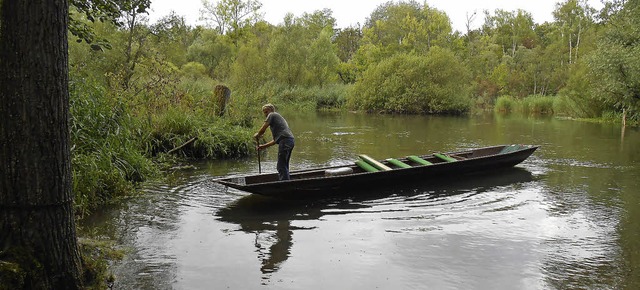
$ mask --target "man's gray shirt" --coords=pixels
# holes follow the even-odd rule
[[[276,143],[279,143],[280,139],[286,137],[290,138],[294,138],[293,134],[288,125],[286,121],[279,113],[275,112],[270,112],[265,121],[269,124],[270,129],[274,139]]]

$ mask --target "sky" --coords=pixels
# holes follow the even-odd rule
[[[286,13],[291,12],[297,17],[305,13],[312,13],[317,10],[328,8],[332,10],[333,16],[337,21],[338,28],[343,28],[351,26],[355,26],[359,23],[363,25],[372,12],[380,5],[390,0],[259,0],[263,4],[261,10],[264,15],[265,20],[272,24],[277,25],[282,23]],[[466,23],[467,15],[477,14],[470,28],[474,29],[480,27],[484,20],[484,10],[494,11],[500,9],[511,11],[522,9],[532,14],[535,23],[542,23],[553,20],[552,13],[557,2],[566,0],[429,0],[425,3],[431,7],[445,12],[451,20],[453,29],[466,34]],[[173,11],[180,16],[184,16],[189,25],[205,24],[199,20],[203,0],[152,0],[151,9],[149,16],[150,23],[154,23],[160,18],[169,14]],[[599,0],[588,0],[589,5],[599,10],[602,6]],[[208,0],[212,3],[217,0]],[[418,3],[424,3],[419,0]]]

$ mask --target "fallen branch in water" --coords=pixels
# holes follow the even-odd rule
[[[183,144],[168,151],[167,153],[170,154],[188,145],[198,139],[198,137],[194,137]]]

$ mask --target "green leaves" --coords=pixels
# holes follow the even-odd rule
[[[598,76],[599,81],[593,84],[597,94],[607,103],[612,105],[621,110],[626,110],[631,118],[638,120],[640,115],[640,7],[636,1],[627,1],[622,10],[612,17],[597,50],[589,60],[589,66],[594,74]]]
[[[410,2],[401,2],[396,4],[389,2],[380,6],[373,12],[364,29],[362,43],[365,45],[373,45],[379,48],[382,53],[379,58],[374,61],[377,62],[396,53],[401,53],[418,52],[423,53],[427,51],[433,46],[449,47],[449,41],[452,30],[449,18],[445,13],[425,5],[421,5],[416,2],[412,1]]]
[[[225,34],[229,33],[234,34],[240,29],[246,26],[248,26],[262,19],[262,17],[258,12],[262,5],[261,1],[255,0],[226,0],[212,1],[204,0],[203,3],[204,9],[201,10],[201,19],[213,24],[217,31],[221,34]]]
[[[354,108],[370,111],[379,111],[393,113],[460,113],[466,111],[470,108],[470,100],[467,70],[451,51],[438,47],[434,47],[424,56],[409,54],[398,54],[384,60],[366,70],[361,78],[355,85],[348,99],[348,105]]]
[[[110,49],[107,39],[102,39],[96,40],[96,35],[91,26],[87,25],[86,20],[92,23],[97,21],[102,22],[110,22],[117,26],[123,26],[124,24],[121,19],[125,12],[145,13],[150,6],[152,0],[70,0],[69,30],[74,36],[78,37],[78,42],[84,41],[89,44],[95,44]]]

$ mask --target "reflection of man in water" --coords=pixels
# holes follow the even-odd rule
[[[278,270],[281,263],[285,261],[289,257],[292,244],[292,232],[290,228],[290,220],[282,220],[277,222],[275,229],[275,235],[271,232],[268,237],[262,238],[260,236],[260,232],[256,232],[256,239],[255,246],[258,248],[259,256],[262,260],[261,270],[263,274],[272,273]],[[268,251],[265,252],[262,244],[268,244],[272,243]]]

